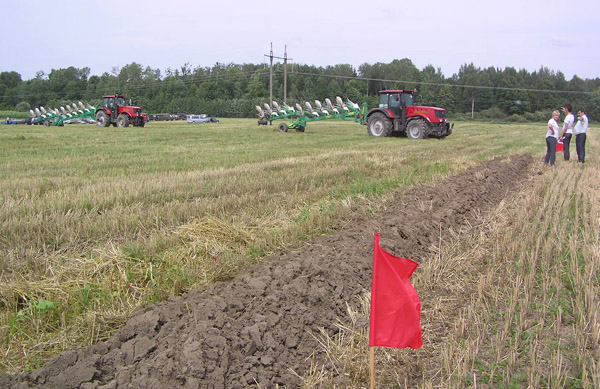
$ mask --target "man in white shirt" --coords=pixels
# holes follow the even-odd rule
[[[571,138],[573,134],[573,127],[575,120],[574,116],[572,113],[572,108],[571,104],[567,104],[561,109],[566,115],[564,122],[562,135],[563,141],[564,150],[563,152],[565,161],[570,159],[570,152],[569,147]]]
[[[560,114],[558,110],[554,110],[552,117],[548,122],[548,130],[546,136],[547,151],[545,159],[545,165],[555,166],[555,157],[556,153],[557,139],[559,135],[559,126],[558,121]]]
[[[574,131],[576,138],[576,149],[578,158],[578,162],[585,163],[585,149],[586,135],[588,127],[588,119],[583,109],[579,109],[577,113],[578,115],[578,120],[575,126]]]

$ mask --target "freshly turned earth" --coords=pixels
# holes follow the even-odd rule
[[[439,182],[435,187],[421,187],[398,193],[386,209],[385,215],[375,218],[357,210],[350,222],[291,251],[274,254],[256,266],[228,281],[214,284],[201,291],[194,291],[138,312],[122,329],[108,340],[89,347],[65,352],[50,361],[44,366],[28,374],[0,375],[0,387],[85,388],[242,388],[255,385],[265,388],[278,386],[298,387],[301,383],[299,376],[308,373],[312,359],[318,363],[330,367],[322,349],[313,336],[322,327],[335,334],[338,319],[349,322],[346,304],[355,304],[357,295],[370,289],[374,232],[380,232],[382,247],[396,255],[421,261],[427,256],[429,248],[450,228],[457,230],[467,221],[474,218],[472,211],[485,211],[497,204],[528,178],[529,167],[533,160],[531,156],[519,156],[508,159],[496,158],[461,174]]]

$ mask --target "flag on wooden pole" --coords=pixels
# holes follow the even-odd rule
[[[421,310],[420,297],[410,282],[410,278],[417,267],[418,263],[409,259],[397,257],[383,250],[379,244],[379,233],[375,233],[374,242],[374,258],[371,297],[370,337],[369,346],[377,346],[397,348],[409,348],[417,349],[422,346],[422,331],[420,322]]]

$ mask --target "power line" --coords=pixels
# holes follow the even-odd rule
[[[436,83],[420,81],[411,81],[387,79],[371,78],[355,76],[345,76],[324,74],[292,71],[292,74],[327,77],[332,78],[351,79],[368,81],[372,81],[396,83],[403,83],[411,85],[445,86],[451,87],[462,88],[480,89],[497,90],[531,92],[562,93],[581,94],[592,95],[599,94],[599,92],[571,91],[542,89],[516,88],[491,86],[444,83]]]

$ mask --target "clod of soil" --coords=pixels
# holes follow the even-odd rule
[[[292,251],[273,255],[257,266],[227,282],[216,283],[201,291],[193,291],[139,312],[117,333],[108,340],[83,349],[64,352],[33,373],[0,376],[0,387],[96,388],[141,387],[145,388],[212,387],[242,388],[258,384],[262,388],[279,386],[298,387],[301,383],[299,376],[308,372],[312,359],[327,366],[326,357],[313,335],[322,327],[335,334],[338,318],[348,322],[346,304],[356,301],[355,296],[370,289],[374,232],[380,232],[382,246],[392,253],[419,261],[426,257],[431,246],[445,236],[445,230],[457,228],[474,217],[473,211],[485,211],[495,205],[527,178],[528,168],[533,160],[530,155],[505,159],[497,158],[441,182],[433,187],[422,187],[399,193],[381,217],[377,218],[358,212],[352,222],[330,234],[319,237]]]

